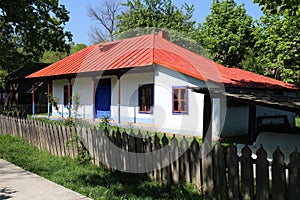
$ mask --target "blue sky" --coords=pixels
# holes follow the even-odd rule
[[[65,29],[71,31],[73,35],[73,40],[76,44],[79,43],[83,43],[88,45],[90,44],[89,40],[88,33],[92,27],[98,24],[90,18],[87,14],[87,7],[91,5],[92,6],[101,5],[102,0],[59,0],[59,3],[65,5],[67,9],[70,13],[70,20],[66,25]],[[194,4],[195,8],[194,14],[194,18],[197,22],[201,22],[205,21],[205,17],[210,14],[210,8],[213,0],[188,0],[186,1],[175,0],[171,1],[178,7],[179,7],[185,2],[189,4]],[[262,14],[258,5],[253,3],[252,0],[235,0],[238,5],[244,3],[248,14],[252,16],[254,19],[258,19]]]

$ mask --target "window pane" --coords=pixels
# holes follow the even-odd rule
[[[179,106],[179,102],[178,101],[174,101],[173,104],[173,111],[180,111],[178,110]]]
[[[177,100],[178,98],[178,94],[179,90],[178,89],[174,89],[173,92],[173,96],[174,100]]]
[[[185,101],[181,101],[181,110],[182,112],[186,112],[186,102]]]
[[[186,98],[186,89],[181,89],[181,100],[185,100]]]
[[[152,104],[153,95],[152,93],[153,89],[153,85],[144,85],[139,88],[139,111],[144,112],[151,112],[152,110],[153,102]]]

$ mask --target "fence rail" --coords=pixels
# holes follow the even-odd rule
[[[225,148],[219,143],[205,156],[201,150],[201,145],[194,139],[189,145],[185,138],[179,140],[174,136],[170,141],[165,135],[161,140],[156,134],[154,137],[138,135],[131,133],[117,131],[97,130],[94,128],[58,126],[31,119],[23,119],[0,116],[0,134],[9,134],[26,138],[32,144],[41,149],[45,149],[55,155],[62,156],[68,156],[75,158],[78,154],[78,144],[74,144],[73,139],[76,134],[80,136],[81,142],[91,155],[93,163],[98,166],[103,165],[108,168],[119,169],[136,169],[138,172],[141,167],[155,166],[156,170],[149,170],[144,174],[164,184],[174,183],[172,184],[190,183],[194,184],[200,193],[209,198],[216,197],[228,199],[300,199],[300,154],[296,151],[290,155],[290,163],[286,166],[282,152],[278,148],[273,154],[273,162],[268,162],[266,152],[262,146],[257,152],[257,159],[251,157],[252,152],[249,147],[242,148],[242,157],[237,156],[237,148],[233,144]],[[156,152],[155,157],[146,157],[147,154]],[[145,155],[144,163],[140,162],[141,155]],[[130,156],[126,156],[128,152],[137,153]],[[286,176],[286,171],[288,171],[288,179]],[[125,150],[119,152],[119,149]]]

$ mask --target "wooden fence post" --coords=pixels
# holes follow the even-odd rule
[[[287,197],[285,197],[286,191],[286,176],[285,169],[284,156],[282,152],[281,152],[279,148],[278,147],[274,153],[273,152],[272,171],[272,199],[275,200],[283,200]]]
[[[295,150],[290,156],[289,176],[289,191],[288,189],[289,199],[292,200],[299,200],[300,198],[300,187],[299,189],[300,183],[300,156],[299,152]]]
[[[175,136],[174,134],[171,140],[171,161],[173,161],[171,165],[171,169],[172,181],[174,184],[179,184],[179,156],[178,141]]]
[[[223,198],[227,198],[227,194],[226,169],[226,163],[225,159],[224,150],[220,143],[218,142],[214,148],[214,161],[215,179],[215,190],[216,194]]]
[[[122,149],[124,152],[128,152],[129,150],[129,142],[128,135],[125,131],[125,129],[122,134]],[[123,157],[123,167],[125,171],[129,170],[130,165],[130,161],[128,157],[124,156]]]
[[[163,152],[165,153],[161,154],[161,156],[162,166],[166,166],[162,168],[162,182],[165,184],[169,184],[170,182],[170,152],[169,141],[167,137],[165,132],[164,135],[162,138],[162,144]]]
[[[263,200],[268,199],[270,198],[269,191],[270,193],[269,178],[269,163],[267,159],[267,152],[263,149],[262,144],[256,153],[257,154],[256,165],[256,199],[259,200]]]
[[[156,163],[154,163],[156,171],[155,169],[154,174],[155,180],[161,182],[161,176],[162,178],[161,169],[161,156],[159,150],[161,149],[160,140],[158,136],[157,137],[157,133],[155,133],[154,138],[154,150],[156,157],[155,159],[154,159]]]
[[[231,144],[228,148],[227,151],[226,161],[228,169],[228,195],[229,199],[234,199],[232,200],[239,199],[240,199],[239,194],[239,168],[238,164],[239,164],[237,153],[236,146],[235,146]]]
[[[243,199],[247,200],[250,199],[254,199],[254,188],[253,169],[253,160],[251,156],[252,154],[252,152],[248,146],[246,146],[242,149],[241,166],[241,178],[242,190],[243,194],[242,195]]]
[[[146,154],[145,155],[145,166],[148,172],[147,174],[150,179],[154,180],[153,160],[152,157],[154,154],[151,154],[152,150],[152,146],[151,137],[150,138],[148,131],[145,137],[145,141],[144,150]]]
[[[190,167],[189,163],[190,157],[190,149],[188,147],[188,143],[184,135],[183,138],[180,143],[180,156],[181,154],[180,161],[180,182],[186,183],[190,183],[191,182],[190,173]]]
[[[200,171],[201,173],[200,151],[200,147],[194,136],[192,143],[191,142],[190,159],[190,163],[191,181],[201,192],[201,176]]]

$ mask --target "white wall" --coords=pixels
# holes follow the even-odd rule
[[[139,113],[138,100],[138,86],[146,84],[154,84],[154,72],[139,72],[137,73],[131,71],[121,76],[120,83],[121,84],[120,91],[120,114],[121,122],[128,123],[153,124],[153,114],[149,114]],[[112,82],[112,101],[111,112],[111,116],[116,122],[118,119],[118,107],[117,103],[118,95],[118,91],[117,78],[115,77]]]
[[[157,69],[155,75],[154,102],[155,106],[154,111],[155,127],[159,130],[169,132],[177,132],[179,129],[181,134],[193,134],[197,135],[202,136],[203,128],[203,112],[204,94],[192,92],[189,88],[188,93],[188,114],[173,114],[172,109],[172,87],[177,86],[192,86],[205,87],[204,82],[188,76],[182,74],[161,66],[157,66]]]
[[[222,135],[225,136],[240,135],[247,134],[248,132],[248,124],[249,110],[249,106],[244,105],[246,106],[233,107],[229,107],[227,110],[227,116],[226,118],[224,127],[222,131]],[[289,123],[293,126],[295,123],[295,118],[296,114],[294,113],[285,111],[261,106],[257,106],[256,109],[256,117],[264,116],[279,115],[287,115],[288,117]]]

